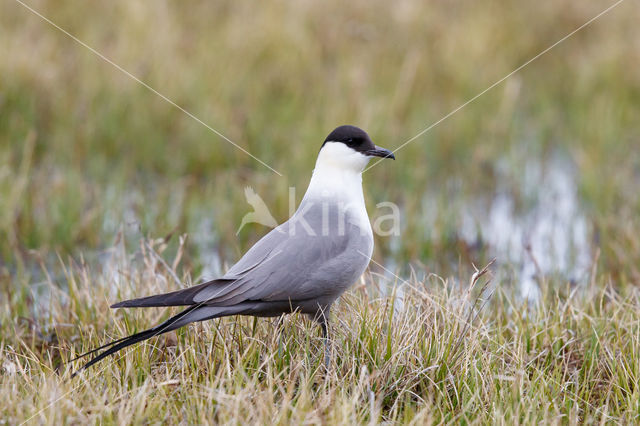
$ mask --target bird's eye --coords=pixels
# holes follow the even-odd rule
[[[348,138],[347,141],[347,145],[355,145],[355,142],[353,138]]]

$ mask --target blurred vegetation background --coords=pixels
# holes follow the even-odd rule
[[[305,191],[321,141],[336,125],[351,123],[366,129],[376,143],[392,150],[605,9],[611,2],[434,1],[274,2],[221,1],[198,3],[121,1],[101,3],[32,1],[28,4],[282,173],[281,178],[17,3],[7,0],[0,4],[0,263],[3,285],[36,279],[42,262],[53,265],[69,256],[91,258],[113,244],[119,234],[134,247],[142,236],[161,237],[171,233],[189,235],[185,268],[218,270],[236,259],[268,229],[258,225],[247,226],[236,236],[241,217],[251,209],[244,199],[243,186],[251,186],[264,199],[279,223],[289,217],[289,187],[296,187],[297,202]],[[544,179],[527,181],[528,164],[541,164],[540,178],[551,158],[560,155],[571,172],[593,254],[600,250],[598,268],[616,281],[640,283],[640,154],[640,39],[638,31],[639,3],[627,1],[396,153],[397,162],[381,164],[364,174],[365,193],[371,216],[377,216],[376,203],[392,200],[402,208],[401,236],[377,239],[375,258],[398,269],[419,263],[441,274],[455,273],[458,264],[483,263],[493,256],[486,229],[472,226],[490,213],[496,192],[507,191],[517,210],[525,212],[533,202],[522,187],[544,189]],[[462,229],[469,220],[478,239],[461,238]]]

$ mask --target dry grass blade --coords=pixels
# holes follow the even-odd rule
[[[477,295],[476,295],[470,308],[463,328],[452,351],[453,359],[449,365],[454,368],[462,354],[460,351],[465,337],[471,327],[489,301],[493,293],[493,292],[485,298],[483,300],[483,296],[491,281],[491,277],[485,281]],[[472,296],[472,291],[484,275],[491,274],[490,267],[494,264],[496,259],[493,259],[479,271],[473,264],[475,271],[470,280],[469,286],[466,292],[466,296],[467,302]],[[482,304],[478,310],[478,303],[482,301]]]

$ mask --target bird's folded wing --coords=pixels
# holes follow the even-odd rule
[[[222,278],[214,280],[189,288],[168,293],[120,302],[111,307],[142,307],[205,304],[209,306],[230,306],[246,301],[271,301],[302,300],[322,296],[332,291],[336,282],[348,282],[353,274],[352,264],[361,263],[366,266],[366,262],[353,250],[347,250],[350,241],[358,230],[347,227],[347,232],[335,233],[328,235],[310,235],[305,232],[289,233],[289,223],[286,222],[270,232],[253,246]]]
[[[270,245],[268,255],[256,262],[265,252],[261,246],[262,240],[252,248],[230,272],[237,272],[236,266],[241,264],[245,267],[252,265],[242,275],[223,289],[218,286],[205,287],[194,297],[194,301],[204,303],[211,306],[228,306],[247,301],[270,301],[303,300],[327,295],[336,290],[336,285],[352,284],[353,275],[361,273],[368,261],[350,246],[357,237],[352,236],[358,229],[351,232],[326,236],[301,233],[291,235]]]

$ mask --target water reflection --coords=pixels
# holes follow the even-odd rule
[[[462,201],[461,215],[459,223],[458,236],[471,246],[483,246],[492,257],[496,257],[499,264],[516,266],[516,279],[521,297],[530,301],[537,301],[540,295],[539,279],[550,274],[555,274],[572,281],[581,282],[587,277],[593,255],[590,240],[590,226],[579,200],[575,166],[566,155],[556,153],[547,161],[527,161],[522,169],[512,168],[506,160],[499,161],[496,168],[496,193],[489,197],[472,197]]]

